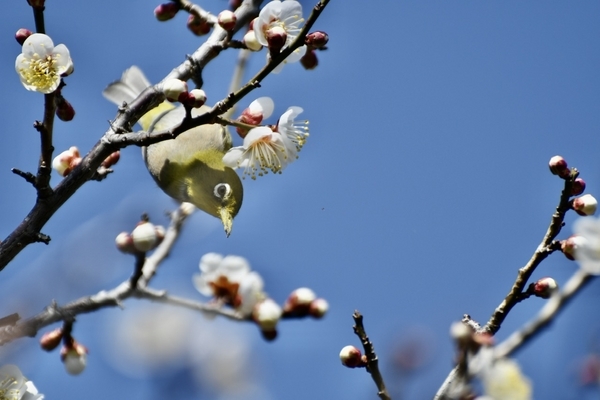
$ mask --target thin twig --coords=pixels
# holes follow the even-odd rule
[[[551,297],[534,318],[526,324],[519,330],[513,333],[495,348],[495,356],[498,358],[506,357],[518,350],[526,343],[548,326],[564,308],[567,305],[574,295],[578,293],[586,284],[592,280],[593,276],[582,269],[578,269],[575,273],[565,284],[563,289]]]
[[[382,376],[378,367],[378,359],[372,343],[369,339],[364,328],[363,321],[363,317],[357,309],[353,314],[353,317],[355,324],[353,328],[355,333],[359,338],[363,346],[365,354],[367,358],[367,364],[366,369],[370,374],[377,387],[379,398],[383,400],[392,400],[387,390]]]

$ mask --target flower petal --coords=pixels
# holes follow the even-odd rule
[[[248,107],[252,113],[256,113],[260,112],[263,116],[263,119],[269,118],[272,114],[274,110],[274,104],[273,100],[269,97],[260,97],[253,101]]]
[[[52,39],[47,35],[38,33],[34,33],[27,38],[23,44],[22,48],[22,52],[26,57],[31,58],[44,58],[44,57],[52,54],[54,47]]]
[[[245,151],[244,147],[239,146],[232,148],[224,155],[223,159],[223,163],[227,166],[234,169],[240,167],[241,161]]]

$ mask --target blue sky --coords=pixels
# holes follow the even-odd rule
[[[320,53],[318,69],[306,72],[298,65],[287,65],[281,74],[268,77],[260,89],[241,102],[242,107],[260,95],[274,98],[278,114],[295,104],[304,108],[312,133],[298,160],[280,175],[245,181],[245,199],[230,238],[226,239],[217,219],[198,213],[192,217],[174,251],[152,285],[201,300],[190,282],[200,256],[209,251],[245,256],[264,277],[268,293],[280,303],[297,287],[308,286],[330,302],[330,313],[324,320],[283,321],[277,341],[265,344],[254,327],[187,313],[185,319],[249,348],[252,377],[262,391],[239,394],[235,399],[376,398],[375,389],[366,372],[342,368],[337,355],[345,344],[359,344],[352,332],[352,310],[361,310],[390,386],[400,385],[391,365],[393,347],[413,334],[425,339],[430,356],[404,388],[405,399],[430,399],[452,365],[453,346],[448,336],[449,325],[467,312],[481,322],[487,320],[541,240],[563,185],[546,168],[551,155],[560,154],[581,171],[591,194],[600,195],[600,150],[599,2],[444,1],[332,1],[314,27],[330,35],[329,51]],[[0,276],[1,312],[33,315],[55,299],[60,303],[111,288],[129,276],[133,259],[114,250],[114,236],[134,226],[141,213],[148,212],[155,223],[167,223],[163,213],[175,204],[156,187],[143,165],[139,148],[124,149],[115,173],[102,183],[89,182],[44,227],[52,244],[28,246]],[[153,83],[159,80],[203,42],[186,31],[184,14],[167,23],[158,23],[151,13],[157,4],[143,0],[90,2],[47,0],[46,27],[54,42],[68,45],[76,67],[63,92],[78,112],[73,122],[55,124],[55,147],[59,152],[75,145],[85,154],[102,135],[117,110],[101,96],[102,89],[131,65],[139,65]],[[2,363],[16,363],[49,399],[160,398],[162,391],[182,390],[189,398],[195,387],[184,364],[143,372],[114,365],[116,321],[133,320],[143,307],[158,307],[130,299],[124,310],[110,309],[79,317],[74,336],[90,348],[88,369],[78,378],[66,375],[56,353],[42,354],[35,339],[23,339],[1,350]],[[11,167],[34,171],[38,158],[39,140],[31,124],[42,117],[43,95],[24,91],[14,70],[14,60],[21,50],[12,37],[18,28],[34,26],[32,13],[25,0],[20,0],[0,14],[0,73],[5,77],[0,107],[4,127],[0,152],[1,205],[0,236],[7,236],[33,206],[36,195],[29,185],[9,172]],[[578,391],[575,372],[576,361],[599,345],[598,305],[600,284],[595,280],[571,303],[551,327],[517,355],[524,372],[533,380],[535,399],[597,398],[597,392]],[[206,67],[204,78],[209,104],[225,96],[236,54],[231,50]],[[500,340],[531,318],[544,302],[532,298],[513,309],[498,336]],[[533,276],[553,276],[561,285],[575,271],[575,264],[554,253]],[[251,59],[248,77],[265,63],[262,52]],[[226,1],[212,0],[201,4],[215,13],[226,7]],[[217,398],[213,389],[203,387],[194,398]],[[571,235],[572,214],[560,238]],[[122,353],[115,363],[128,366]],[[313,4],[302,0],[306,10]]]

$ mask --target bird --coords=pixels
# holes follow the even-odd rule
[[[243,198],[243,187],[240,177],[232,168],[225,166],[222,160],[224,155],[232,146],[232,139],[227,129],[219,124],[206,124],[188,130],[178,135],[175,139],[167,140],[142,148],[142,155],[148,171],[162,191],[179,202],[188,202],[205,212],[221,220],[227,237],[231,234],[233,219],[238,213],[241,207]],[[123,73],[121,79],[110,84],[103,90],[103,95],[106,99],[119,106],[130,102],[151,85],[139,67],[133,65]],[[186,112],[182,105],[176,106],[169,102],[165,101],[141,117],[138,122],[144,131],[148,131],[168,129],[178,124],[184,119]],[[192,116],[197,116],[209,111],[210,107],[204,106],[192,109]]]

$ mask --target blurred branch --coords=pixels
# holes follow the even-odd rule
[[[367,360],[367,364],[366,369],[370,374],[377,387],[379,398],[383,400],[392,400],[387,390],[382,376],[378,367],[378,359],[372,343],[369,339],[364,328],[362,314],[357,310],[353,313],[353,317],[355,324],[353,328],[355,333],[359,338],[363,346]]]
[[[54,303],[36,316],[9,326],[0,326],[0,346],[18,338],[28,336],[34,337],[39,330],[49,325],[78,315],[92,312],[107,307],[122,307],[122,301],[131,297],[148,299],[164,303],[182,306],[187,308],[224,316],[229,318],[238,320],[242,319],[233,312],[220,309],[215,306],[191,300],[168,296],[165,291],[158,291],[145,287],[154,274],[160,263],[166,258],[176,241],[186,218],[190,215],[189,206],[183,205],[171,214],[171,222],[163,241],[157,248],[151,257],[146,258],[143,254],[136,256],[136,264],[133,276],[109,291],[101,291],[94,295],[80,298],[60,307]],[[144,262],[140,268],[139,262]]]
[[[574,295],[578,293],[586,284],[592,280],[593,276],[582,269],[578,269],[575,273],[565,284],[563,290],[553,295],[539,312],[535,318],[529,322],[519,330],[513,333],[505,340],[496,346],[495,351],[496,358],[507,357],[519,349],[529,340],[538,334],[553,321],[553,320],[560,312],[567,305]]]
[[[572,191],[573,183],[579,174],[576,169],[572,169],[570,176],[564,180],[564,186],[559,203],[552,217],[551,222],[542,241],[527,264],[519,270],[517,278],[510,291],[506,297],[496,309],[487,323],[482,329],[482,331],[493,335],[499,330],[504,320],[512,308],[521,300],[522,294],[527,283],[532,274],[540,263],[550,254],[557,249],[551,244],[561,230],[566,212],[569,210],[569,200],[572,195]]]

